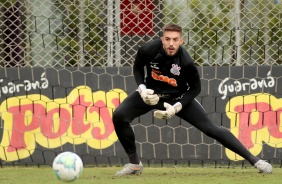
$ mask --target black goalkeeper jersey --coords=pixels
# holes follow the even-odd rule
[[[189,103],[200,93],[201,87],[200,79],[198,71],[192,59],[188,53],[184,48],[180,47],[177,53],[173,56],[168,56],[164,50],[161,39],[157,39],[146,43],[138,49],[133,67],[134,75],[137,85],[144,84],[150,89],[154,90],[155,94],[167,94],[175,98],[177,97],[184,96],[180,101],[183,106]],[[146,69],[146,77],[145,74],[145,67]]]

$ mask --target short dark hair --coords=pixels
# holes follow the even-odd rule
[[[171,23],[169,24],[168,24],[164,26],[162,32],[163,30],[163,34],[165,31],[174,31],[178,32],[182,34],[182,27],[176,24],[172,23]]]

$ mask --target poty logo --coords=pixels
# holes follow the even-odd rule
[[[13,161],[29,157],[36,149],[35,145],[39,144],[44,147],[49,148],[56,148],[66,143],[77,144],[85,143],[89,146],[96,149],[101,149],[109,147],[118,139],[115,133],[111,117],[113,111],[127,95],[123,90],[118,89],[114,89],[108,92],[98,91],[93,93],[89,87],[83,86],[79,86],[73,90],[66,98],[56,99],[50,99],[43,95],[36,94],[25,96],[19,96],[10,98],[3,102],[0,107],[1,116],[4,121],[3,133],[1,145],[0,156],[1,160]]]
[[[228,117],[231,121],[230,127],[230,131],[235,135],[252,154],[257,155],[261,153],[264,143],[274,148],[282,148],[282,133],[281,129],[282,109],[282,99],[278,99],[270,94],[261,93],[244,96],[240,96],[233,98],[227,103],[226,108],[226,113]],[[231,151],[226,148],[226,153],[229,159],[234,160],[243,160],[243,158]]]

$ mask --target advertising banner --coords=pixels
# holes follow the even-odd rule
[[[104,162],[113,163],[127,157],[116,136],[112,121],[112,113],[125,98],[137,88],[134,79],[131,67],[83,68],[68,68],[60,69],[52,68],[46,69],[45,68],[0,68],[0,158],[3,163],[18,162],[42,164],[51,163],[57,153],[64,151],[73,151],[82,156],[85,162],[90,164]],[[266,159],[281,160],[282,142],[281,122],[282,114],[282,87],[281,66],[266,66],[210,67],[199,67],[203,89],[197,99],[203,106],[211,119],[213,123],[228,129],[254,154]],[[203,134],[193,127],[188,122],[184,122],[177,117],[173,117],[167,121],[155,120],[151,112],[133,120],[132,125],[136,135],[136,143],[141,159],[150,160],[221,160],[240,161],[244,159],[224,148],[220,144]]]

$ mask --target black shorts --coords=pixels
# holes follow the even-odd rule
[[[149,105],[144,102],[140,95],[137,91],[135,91],[126,98],[124,100],[117,108],[114,112],[115,116],[121,117],[119,118],[125,123],[131,123],[135,118],[140,116],[150,111],[155,109],[158,110],[165,110],[164,106],[164,102],[166,102],[172,105],[173,105],[180,100],[170,99],[168,99],[160,98],[159,102],[155,105]],[[176,116],[177,116],[188,122],[197,128],[201,129],[206,127],[205,126],[209,123],[211,123],[204,109],[200,103],[195,99],[192,102],[185,106],[183,106],[181,111],[176,114]]]

